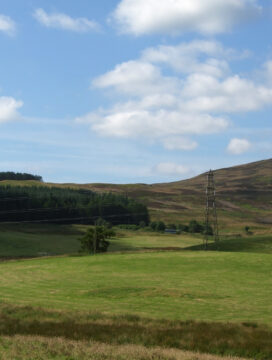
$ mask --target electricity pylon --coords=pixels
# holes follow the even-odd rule
[[[212,170],[210,170],[207,175],[206,199],[205,224],[204,247],[206,251],[207,249],[209,239],[209,235],[213,235],[214,242],[216,243],[217,247],[218,247],[219,238],[218,225],[217,215],[216,202],[216,195],[214,178],[214,174]]]

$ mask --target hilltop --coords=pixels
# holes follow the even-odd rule
[[[272,225],[272,159],[270,159],[214,171],[217,194],[217,203],[220,220],[222,226],[226,225],[239,226],[243,223],[256,226],[256,224],[268,225]],[[100,192],[108,191],[126,193],[131,197],[140,200],[147,205],[153,218],[158,219],[163,219],[169,222],[174,221],[186,221],[190,219],[195,218],[202,221],[205,204],[205,191],[207,172],[190,179],[169,183],[165,183],[149,185],[142,184],[128,185],[96,184],[90,184],[86,186],[95,191]]]
[[[272,223],[272,159],[268,159],[243,165],[215,170],[215,178],[217,194],[217,202],[220,226],[223,228],[229,227],[236,228],[241,228],[245,225],[270,227]],[[207,172],[190,179],[175,182],[154,184],[150,185],[144,184],[128,184],[124,185],[96,183],[94,184],[61,184],[43,183],[32,181],[2,181],[0,183],[5,184],[51,186],[65,187],[87,189],[100,193],[109,192],[122,194],[126,194],[130,197],[138,200],[148,206],[152,219],[160,219],[169,222],[186,222],[194,218],[203,221],[205,202],[205,189]]]

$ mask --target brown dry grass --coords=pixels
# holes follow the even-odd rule
[[[175,349],[166,349],[159,347],[149,348],[137,345],[110,345],[102,343],[90,341],[74,341],[61,338],[50,338],[35,336],[16,336],[12,337],[0,337],[0,360],[47,360],[51,359],[88,360],[173,360],[243,360],[242,358],[232,357],[221,357],[212,355],[187,352]]]
[[[232,356],[231,360],[237,356],[265,360],[271,359],[272,351],[272,334],[269,328],[252,323],[236,324],[210,323],[186,321],[187,322],[160,320],[152,320],[130,315],[117,316],[95,313],[73,313],[62,311],[56,311],[27,307],[13,307],[9,305],[3,305],[0,314],[0,339],[6,339],[6,345],[0,341],[0,359],[30,359],[26,357],[1,357],[1,353],[7,355],[6,349],[14,347],[14,351],[23,344],[25,346],[23,341],[7,343],[8,339],[29,339],[29,345],[26,345],[27,353],[35,354],[36,348],[46,349],[49,348],[32,339],[64,339],[62,344],[105,344],[102,349],[114,349],[114,354],[120,349],[144,349],[154,349],[153,354],[150,350],[145,357],[137,356],[133,358],[124,356],[112,357],[103,356],[89,359],[133,359],[137,360],[152,359],[183,359],[197,360],[220,359],[219,355]],[[183,351],[195,352],[205,354],[214,354],[204,358],[199,355],[192,357],[183,357],[191,354]],[[32,359],[52,359],[49,357],[35,357]],[[69,357],[70,360],[83,358],[84,353],[81,357]],[[56,342],[57,346],[61,346],[61,342]],[[66,359],[61,356],[54,359]],[[65,346],[59,353],[65,350]],[[154,354],[160,354],[157,358]]]

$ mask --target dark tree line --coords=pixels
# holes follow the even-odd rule
[[[7,180],[34,180],[42,182],[43,180],[41,176],[29,174],[28,173],[24,173],[6,172],[0,172],[0,181]]]
[[[149,214],[146,206],[134,200],[121,195],[116,195],[111,193],[101,194],[86,190],[77,190],[68,188],[64,188],[41,186],[14,186],[6,185],[0,187],[0,222],[29,221],[44,221],[60,223],[75,223],[94,224],[98,218],[102,218],[113,224],[138,224],[142,221],[149,222]]]

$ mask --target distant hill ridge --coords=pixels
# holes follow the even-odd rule
[[[231,225],[241,227],[245,224],[254,225],[259,224],[268,225],[272,224],[272,159],[270,159],[227,168],[218,169],[214,171],[217,195],[217,203],[220,223],[222,227]],[[147,205],[153,218],[156,219],[163,219],[169,222],[182,222],[190,219],[195,218],[201,221],[204,217],[206,177],[207,172],[193,178],[174,182],[148,185],[142,184],[121,185],[101,184],[93,184],[85,185],[89,188],[99,192],[108,191],[126,193],[131,197],[141,200]]]
[[[245,225],[259,225],[271,227],[272,221],[272,159],[269,159],[237,166],[215,170],[215,179],[217,194],[217,202],[220,227],[242,228]],[[193,178],[169,183],[162,183],[149,185],[145,184],[128,184],[124,185],[110,184],[56,184],[44,183],[43,186],[54,186],[87,189],[100,193],[109,192],[123,194],[140,201],[148,206],[152,219],[156,220],[160,219],[170,223],[175,222],[186,222],[193,219],[203,220],[204,216],[205,200],[206,172]]]

